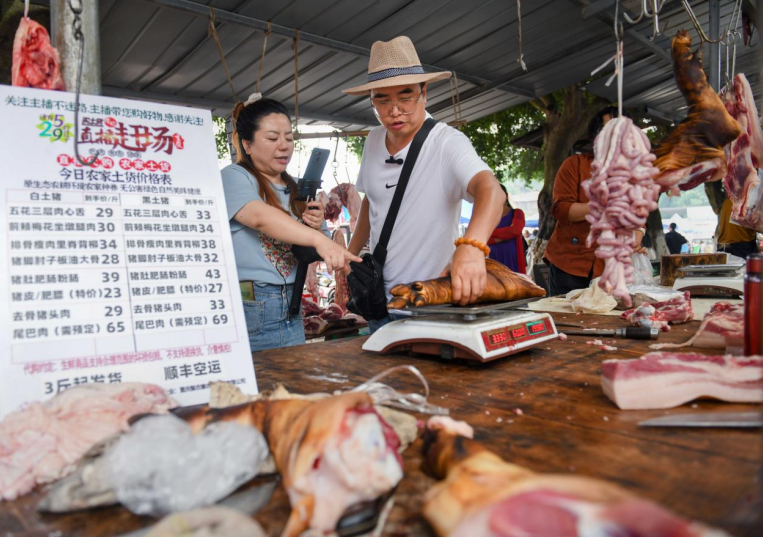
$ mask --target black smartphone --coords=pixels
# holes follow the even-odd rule
[[[302,178],[309,181],[320,180],[330,155],[330,149],[314,148],[312,152],[304,174]]]

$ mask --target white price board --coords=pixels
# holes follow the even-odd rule
[[[217,157],[211,113],[195,109],[87,95],[81,95],[78,132],[80,157],[94,163],[83,167],[74,154],[74,95],[70,93],[0,86],[2,114],[0,124],[0,417],[30,401],[47,399],[66,389],[86,383],[146,382],[164,386],[182,405],[208,402],[210,381],[226,381],[240,385],[246,392],[257,392]]]

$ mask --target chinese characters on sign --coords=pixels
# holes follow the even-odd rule
[[[209,113],[190,109],[82,95],[78,133],[79,153],[87,160],[97,157],[92,165],[84,168],[74,157],[73,99],[66,93],[2,87],[0,218],[3,255],[0,264],[0,393],[0,416],[29,401],[46,398],[71,387],[90,382],[149,382],[164,386],[182,405],[207,402],[209,382],[218,380],[241,384],[252,393],[256,386],[241,302]]]

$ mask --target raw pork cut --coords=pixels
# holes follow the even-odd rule
[[[671,194],[678,195],[680,190],[689,190],[704,182],[718,180],[726,176],[726,161],[723,148],[737,138],[742,132],[739,125],[729,114],[718,96],[709,84],[703,70],[701,48],[691,51],[691,36],[686,30],[679,30],[672,42],[671,47],[676,84],[683,95],[689,108],[687,118],[677,126],[655,150],[657,157],[655,164],[661,172],[655,180],[665,190],[669,190]]]
[[[14,39],[13,48],[12,73],[12,85],[16,86],[65,91],[65,86],[60,69],[60,62],[57,50],[51,44],[48,32],[42,25],[26,17],[22,17]]]
[[[693,320],[693,313],[690,294],[687,290],[683,295],[663,302],[648,303],[644,303],[640,306],[626,311],[621,314],[621,318],[625,319],[635,326],[659,328],[664,331],[670,331],[669,323],[674,324],[684,323]]]
[[[598,285],[608,293],[620,299],[629,307],[632,301],[626,285],[634,282],[635,270],[630,260],[635,246],[634,231],[644,227],[650,211],[656,210],[660,187],[653,180],[659,170],[652,165],[656,157],[650,152],[651,146],[645,134],[627,117],[619,117],[608,122],[594,141],[594,160],[592,166],[592,177],[581,184],[589,199],[589,213],[585,219],[592,225],[587,240],[588,247],[598,243],[595,256],[605,260],[605,266]]]
[[[459,431],[440,425],[432,427],[431,420],[424,434],[424,471],[435,478],[444,479],[427,491],[422,514],[440,537],[695,537],[728,537],[726,533],[684,519],[651,501],[645,500],[618,486],[592,478],[560,474],[540,474],[507,462],[467,436],[460,436]]]
[[[342,320],[345,310],[340,306],[338,304],[332,303],[322,312],[320,313],[319,317],[324,320],[328,322]]]
[[[731,215],[731,220],[741,226],[763,232],[763,190],[758,172],[763,160],[763,135],[751,88],[744,74],[740,73],[735,77],[733,87],[726,94],[724,100],[727,110],[739,124],[743,133],[725,148],[729,171],[724,179],[724,186],[727,194],[733,203]]]
[[[318,272],[318,261],[309,265],[307,269],[306,279],[305,286],[306,290],[314,297],[318,297],[319,280],[317,270]]]
[[[602,373],[601,380],[604,393],[621,409],[650,409],[673,408],[698,398],[708,397],[730,402],[763,402],[763,358],[759,356],[744,357],[726,356],[710,356],[694,353],[651,352],[637,359],[627,360],[609,360],[602,362]]]
[[[321,308],[317,303],[313,301],[303,297],[302,300],[302,311],[303,317],[307,317],[311,316],[320,315],[324,310],[324,308]]]
[[[494,302],[506,302],[535,297],[541,297],[546,294],[544,289],[538,286],[524,274],[515,273],[504,265],[491,259],[486,259],[487,280],[485,292],[479,297],[476,303]],[[391,289],[392,299],[387,305],[387,309],[398,309],[410,306],[418,307],[428,305],[439,305],[453,303],[451,277],[447,276],[435,279],[397,285]]]
[[[354,186],[350,183],[342,183],[332,189],[327,198],[318,198],[324,202],[325,211],[324,214],[325,219],[334,222],[340,217],[342,206],[346,207],[350,215],[350,230],[354,232],[360,210],[361,204],[361,198]]]
[[[340,268],[334,271],[335,290],[333,302],[344,310],[349,299],[349,294],[347,284],[347,277],[343,269]],[[340,229],[334,230],[333,241],[339,245],[344,249],[346,249],[347,245],[344,232]]]
[[[677,344],[672,343],[656,344],[649,345],[653,349],[676,348],[691,346],[706,348],[724,349],[728,347],[738,347],[743,345],[744,331],[744,304],[733,304],[721,301],[713,305],[710,310],[705,316],[695,335],[685,342]]]
[[[375,500],[392,490],[403,476],[402,460],[399,453],[400,440],[395,431],[376,410],[369,394],[363,392],[343,394],[315,401],[299,400],[259,401],[222,409],[215,409],[194,407],[182,416],[197,431],[216,421],[233,421],[254,426],[266,437],[293,509],[281,537],[297,537],[309,528],[317,535],[327,535],[333,532],[346,509],[361,503]]]
[[[0,424],[0,499],[13,500],[30,491],[38,484],[51,482],[68,474],[74,469],[75,464],[92,446],[115,434],[128,430],[128,420],[134,415],[148,413],[165,413],[176,404],[162,388],[150,384],[127,383],[123,384],[89,384],[72,388],[43,403],[35,402],[22,410],[9,414]]]

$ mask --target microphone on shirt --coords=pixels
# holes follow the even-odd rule
[[[392,156],[390,156],[389,159],[385,160],[385,163],[403,165],[404,161],[403,159],[396,159]]]
[[[291,189],[290,185],[287,185],[284,191],[285,194],[290,194]]]

